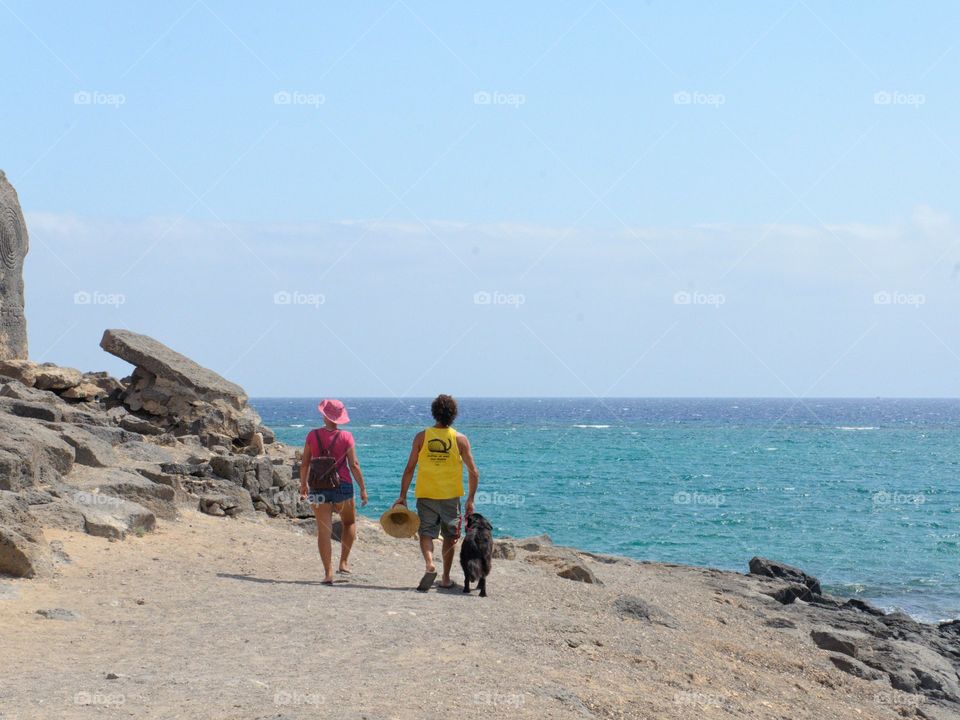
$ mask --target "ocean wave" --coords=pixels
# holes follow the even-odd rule
[[[292,424],[288,427],[296,428],[300,428],[304,427],[304,424]]]
[[[612,427],[607,424],[575,424],[573,427],[584,429],[587,428],[600,429],[604,429]]]
[[[381,428],[386,426],[383,424],[372,424],[368,427],[375,428]]]
[[[865,431],[876,430],[880,428],[876,426],[838,426],[833,429],[844,431]]]

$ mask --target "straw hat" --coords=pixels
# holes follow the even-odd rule
[[[396,538],[409,538],[415,535],[419,528],[420,522],[417,514],[405,506],[397,504],[392,507],[382,514],[380,519],[380,523],[387,534]]]

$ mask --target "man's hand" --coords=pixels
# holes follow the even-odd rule
[[[405,497],[399,497],[393,504],[393,506],[400,505],[407,506],[407,502]]]
[[[465,510],[465,515],[468,516],[474,513],[475,509],[474,500],[468,499],[466,503]]]

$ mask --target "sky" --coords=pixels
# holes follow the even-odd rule
[[[146,333],[244,386],[251,396],[601,396],[956,397],[960,388],[960,256],[956,178],[960,167],[958,5],[948,2],[845,4],[809,0],[729,3],[588,1],[463,4],[414,2],[256,4],[190,0],[147,4],[0,1],[0,165],[19,192],[32,243],[24,272],[31,355],[34,359],[125,376],[132,368],[97,347],[104,328],[123,327]]]

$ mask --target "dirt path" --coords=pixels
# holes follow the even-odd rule
[[[353,558],[356,575],[335,587],[322,587],[314,539],[286,522],[231,520],[185,511],[180,521],[163,523],[156,533],[116,543],[85,535],[47,530],[49,540],[62,539],[72,559],[54,579],[0,582],[0,636],[3,664],[0,706],[1,720],[36,718],[446,718],[463,715],[496,718],[896,718],[900,715],[877,699],[877,687],[838,671],[800,635],[764,627],[762,620],[778,612],[769,599],[751,602],[723,590],[725,574],[657,565],[591,563],[603,586],[558,579],[548,568],[522,561],[496,561],[487,599],[438,590],[422,595],[410,590],[422,571],[415,542],[391,540],[365,520]],[[669,614],[668,625],[624,617],[612,608],[624,594],[643,598]],[[35,611],[59,608],[78,615],[75,619],[47,619]]]

